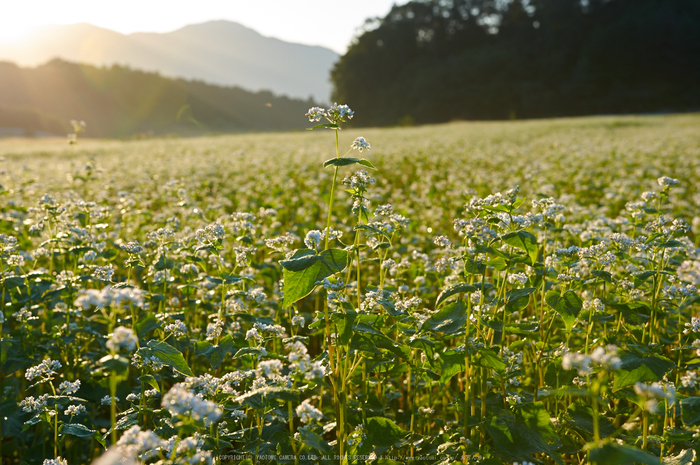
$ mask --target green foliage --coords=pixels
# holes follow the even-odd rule
[[[123,143],[83,140],[68,147],[51,141],[0,141],[3,171],[0,210],[0,297],[4,298],[0,331],[0,454],[6,461],[36,465],[60,456],[72,463],[92,463],[117,441],[146,444],[165,451],[172,437],[177,457],[154,453],[144,464],[202,463],[215,456],[238,463],[338,464],[335,455],[348,454],[348,465],[360,465],[374,452],[378,463],[584,463],[661,463],[682,465],[696,461],[694,436],[700,422],[698,294],[691,285],[698,277],[698,186],[693,176],[700,168],[697,115],[679,115],[477,124],[369,130],[374,182],[356,172],[370,167],[344,161],[323,168],[334,128],[310,132]],[[330,226],[328,250],[319,237]],[[339,147],[351,144],[342,130]],[[318,249],[303,249],[307,237]]]
[[[284,299],[283,306],[287,307],[310,294],[318,283],[331,276],[344,270],[347,265],[348,255],[347,251],[336,249],[325,250],[318,254],[308,249],[298,249],[291,258],[280,262],[284,269]]]
[[[465,0],[415,0],[394,6],[385,17],[373,19],[336,64],[332,72],[335,100],[353,102],[353,107],[364,115],[363,124],[373,126],[436,123],[456,120],[511,119],[609,113],[653,112],[664,109],[689,110],[700,105],[700,67],[694,57],[700,54],[697,25],[700,20],[700,8],[694,0],[664,1],[656,0],[612,1],[594,0],[587,2],[556,0],[519,1]]]

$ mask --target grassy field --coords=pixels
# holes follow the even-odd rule
[[[340,161],[336,159],[334,130],[127,141],[0,140],[2,298],[0,363],[1,463],[90,463],[112,446],[102,464],[124,455],[133,463],[419,463],[692,463],[697,453],[700,422],[700,299],[700,115],[689,114],[498,122],[458,122],[436,126],[338,130]],[[350,148],[356,136],[363,136],[372,146],[361,153]]]

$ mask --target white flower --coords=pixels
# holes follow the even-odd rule
[[[125,349],[128,351],[133,351],[136,347],[138,343],[136,335],[132,329],[121,326],[115,329],[110,338],[106,344],[107,348],[115,352]]]
[[[310,119],[308,120],[312,122],[316,121],[320,121],[325,115],[325,109],[324,109],[320,107],[311,107],[305,115]]]
[[[71,405],[66,408],[66,409],[64,413],[69,416],[79,415],[83,415],[87,414],[87,411],[84,405]]]
[[[149,430],[143,432],[138,425],[135,425],[125,432],[117,442],[117,446],[123,454],[134,459],[145,461],[150,458],[155,457],[158,453],[158,449],[166,446],[167,442],[159,437],[153,432]]]
[[[26,412],[30,413],[37,412],[43,409],[47,405],[48,395],[49,394],[45,394],[37,398],[35,398],[32,396],[27,397],[20,402],[19,406]]]
[[[262,337],[256,328],[252,328],[246,332],[245,340],[249,340],[251,339],[255,340],[259,340],[263,338]]]
[[[316,230],[312,230],[307,233],[304,242],[307,248],[314,250],[320,246],[324,236],[323,232]]]
[[[175,338],[181,337],[187,335],[187,327],[182,321],[178,320],[174,323],[172,323],[165,326],[164,331],[167,333],[172,333]]]
[[[319,421],[323,418],[322,412],[304,400],[296,409],[297,416],[299,416],[301,422],[305,424],[309,423],[314,420]]]
[[[662,177],[658,178],[657,182],[660,186],[665,188],[667,187],[671,187],[676,186],[680,184],[680,180],[672,178],[665,176]]]
[[[360,152],[361,152],[365,149],[369,150],[371,149],[370,144],[363,138],[365,137],[357,137],[354,141],[351,147],[352,149],[356,149]]]
[[[63,391],[64,396],[65,395],[71,395],[77,392],[80,387],[81,383],[81,381],[77,379],[74,383],[68,382],[70,381],[65,381],[59,384],[59,390]]]
[[[67,459],[61,458],[60,456],[53,459],[46,459],[43,461],[43,465],[68,465],[68,463]]]
[[[216,403],[206,400],[201,397],[194,394],[185,388],[182,383],[173,386],[163,397],[162,406],[170,411],[171,415],[176,415],[184,417],[190,417],[197,421],[202,420],[206,427],[218,421],[222,414],[221,410]]]
[[[607,371],[613,371],[619,369],[621,365],[621,360],[617,355],[617,346],[610,345],[605,348],[598,347],[589,355],[578,353],[567,353],[562,356],[562,367],[564,370],[577,369],[580,376],[590,375],[593,371],[592,365],[598,366]]]
[[[645,408],[651,413],[655,413],[659,399],[666,400],[669,405],[674,403],[676,398],[675,390],[670,383],[665,385],[665,386],[658,382],[650,383],[652,384],[637,382],[634,387],[635,392],[645,401],[644,404]]]
[[[366,170],[358,170],[355,174],[351,176],[347,176],[343,179],[342,183],[348,185],[352,188],[358,190],[366,190],[368,186],[375,183],[375,179],[370,176],[369,175]]]
[[[109,395],[105,395],[101,400],[101,405],[111,405],[111,396]],[[119,402],[119,398],[115,398],[115,401]]]
[[[40,377],[47,380],[52,378],[62,366],[59,361],[54,361],[50,359],[45,359],[38,365],[34,367],[28,368],[25,374],[25,378],[30,381],[34,380],[36,378]]]

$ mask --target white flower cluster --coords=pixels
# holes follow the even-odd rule
[[[68,460],[63,458],[59,456],[53,459],[46,459],[44,460],[42,465],[68,465]]]
[[[670,406],[675,402],[676,397],[676,393],[672,383],[666,383],[663,386],[660,382],[648,383],[637,382],[634,387],[635,392],[644,400],[644,408],[651,413],[655,413],[658,405],[658,400],[666,400]]]
[[[256,329],[260,332],[268,335],[272,337],[282,337],[286,336],[285,328],[279,325],[270,325],[262,323],[256,322],[254,325],[254,329]]]
[[[593,367],[599,367],[606,371],[613,371],[621,368],[621,360],[617,355],[618,347],[609,344],[606,348],[598,347],[589,355],[578,353],[567,353],[562,356],[562,367],[564,370],[577,369],[579,375],[584,376],[589,375],[593,373]]]
[[[296,409],[296,414],[300,417],[300,421],[305,424],[309,423],[312,421],[318,421],[322,420],[323,416],[322,412],[316,408],[312,405],[308,403],[305,399]]]
[[[281,375],[281,370],[283,369],[283,365],[281,361],[276,359],[266,360],[261,361],[258,365],[258,374],[263,375],[269,379],[278,379]]]
[[[527,282],[529,278],[526,274],[522,272],[517,272],[519,273],[513,273],[508,275],[508,282],[512,284],[516,284],[523,285]]]
[[[222,412],[216,403],[204,399],[185,388],[182,384],[178,383],[173,386],[163,397],[162,406],[170,411],[171,415],[177,415],[183,417],[190,417],[197,421],[203,421],[206,427],[216,422],[222,416]]]
[[[42,378],[42,382],[48,380],[52,378],[62,366],[60,362],[49,359],[45,359],[38,365],[27,369],[25,376],[26,380],[32,381],[37,378]]]
[[[134,425],[121,436],[116,445],[119,451],[125,456],[142,461],[145,461],[156,456],[159,449],[166,447],[167,442],[158,436],[153,432],[149,430],[142,431],[139,425]]]
[[[661,187],[665,188],[672,187],[680,185],[680,181],[677,179],[671,178],[667,176],[663,176],[663,177],[658,178],[657,182]]]
[[[75,300],[74,305],[85,310],[93,308],[102,308],[110,306],[120,307],[119,306],[129,307],[133,306],[139,308],[144,307],[144,294],[141,289],[128,287],[118,288],[107,286],[101,290],[89,289],[85,290],[81,290],[80,294]]]
[[[316,250],[322,243],[326,236],[326,231],[312,230],[307,233],[304,242],[307,248]],[[342,237],[342,231],[338,231],[331,227],[328,230],[328,240],[339,239]]]
[[[132,241],[125,244],[121,245],[122,250],[123,250],[130,254],[136,254],[142,251],[143,249],[139,243],[138,241]]]
[[[47,404],[47,401],[49,396],[47,393],[36,398],[32,396],[28,396],[19,403],[19,405],[25,412],[32,413],[41,411]]]
[[[311,107],[305,115],[307,116],[311,122],[318,121],[325,117],[330,122],[336,124],[339,122],[345,122],[345,119],[352,119],[354,112],[346,105],[341,105],[334,103],[328,110],[320,107]]]
[[[137,336],[132,329],[121,326],[114,330],[106,344],[107,348],[114,352],[118,352],[123,349],[124,349],[130,352],[136,349],[138,342]]]
[[[681,376],[680,380],[683,387],[688,389],[692,389],[700,387],[700,377],[696,371],[686,371],[685,375]]]
[[[59,390],[65,395],[72,395],[76,393],[81,385],[81,380],[77,380],[72,383],[68,381],[65,381],[59,384]]]
[[[294,235],[290,234],[289,232],[285,232],[280,236],[270,239],[265,239],[266,246],[278,251],[284,251],[286,247],[294,243],[296,239]]]
[[[85,415],[87,414],[87,410],[85,406],[83,405],[71,405],[66,408],[65,415],[70,416],[74,416]]]
[[[689,323],[685,323],[686,329],[684,329],[683,334],[687,334],[691,332],[695,333],[700,332],[700,318],[696,317],[691,317],[691,322]]]
[[[375,183],[377,181],[369,175],[366,170],[358,170],[354,175],[345,177],[342,182],[343,184],[348,185],[352,188],[356,190],[365,191],[370,185]]]
[[[208,225],[203,229],[197,229],[195,233],[198,241],[203,244],[211,244],[220,242],[224,238],[225,234],[225,230],[223,225],[219,222],[215,222]]]
[[[444,235],[442,235],[434,237],[433,242],[436,245],[440,247],[451,247],[452,243],[448,237]]]
[[[601,312],[605,310],[605,306],[600,299],[596,298],[592,300],[585,300],[583,303],[583,310],[591,312],[597,313]]]
[[[296,341],[285,345],[285,348],[289,351],[288,358],[290,363],[289,368],[291,372],[303,373],[306,380],[322,379],[325,376],[326,372],[325,368],[321,361],[316,361],[312,363],[308,354],[307,347],[300,341]]]
[[[164,328],[165,333],[171,333],[175,338],[184,337],[187,333],[187,328],[184,322],[180,321],[181,320],[176,320],[176,322],[166,325]]]
[[[351,147],[352,149],[356,149],[360,152],[361,152],[366,149],[366,150],[370,150],[371,148],[369,142],[366,141],[364,137],[357,137],[354,141]]]

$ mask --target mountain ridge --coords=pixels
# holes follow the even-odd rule
[[[156,72],[168,77],[201,80],[210,84],[225,86],[237,86],[252,91],[266,90],[294,98],[311,98],[320,102],[328,102],[331,93],[330,70],[339,57],[336,52],[321,46],[294,43],[263,35],[251,28],[236,22],[224,20],[213,20],[205,22],[187,25],[166,33],[147,32],[121,33],[87,23],[47,26],[40,29],[27,39],[19,42],[0,44],[0,60],[14,62],[21,66],[37,66],[55,58],[98,66],[122,65],[148,72]]]

